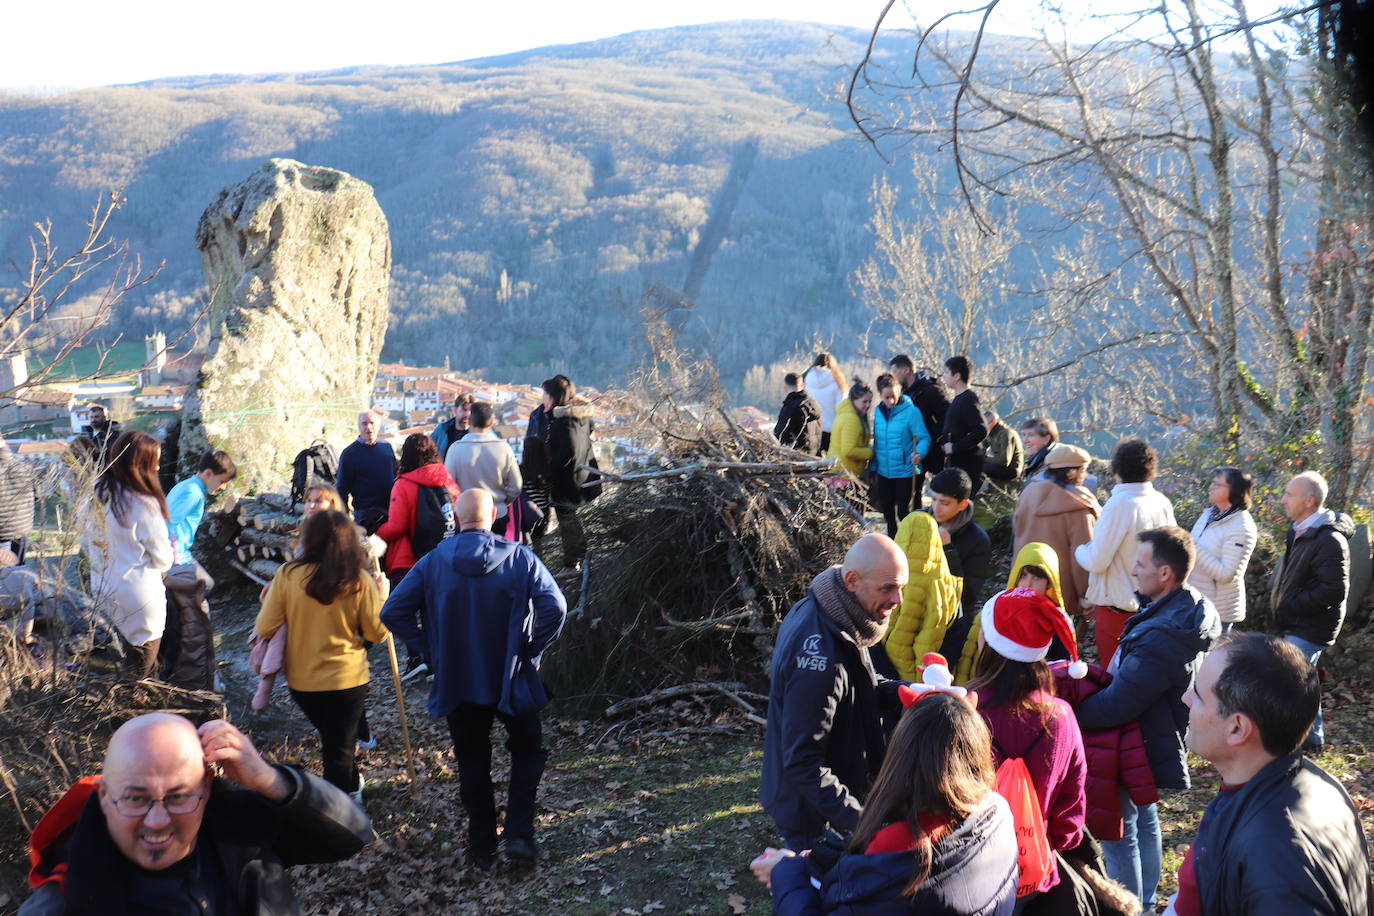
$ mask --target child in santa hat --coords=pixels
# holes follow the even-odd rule
[[[1086,665],[1078,659],[1072,624],[1062,607],[1031,587],[1019,586],[1005,591],[986,602],[980,615],[982,648],[976,660],[969,689],[979,696],[979,710],[991,733],[996,765],[1008,757],[1023,758],[1036,789],[1051,850],[1062,851],[1076,847],[1082,840],[1086,810],[1085,789],[1086,766],[1083,739],[1073,711],[1069,704],[1055,696],[1053,679],[1045,659],[1055,639],[1066,647],[1071,658],[1070,673],[1075,677],[1086,675]],[[1054,867],[1038,890],[1043,893],[1059,883],[1058,871]]]

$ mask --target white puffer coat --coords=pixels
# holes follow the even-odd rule
[[[836,410],[841,400],[845,398],[847,393],[842,386],[838,385],[828,370],[816,367],[812,367],[803,374],[805,387],[819,405],[821,410],[821,426],[823,432],[832,432]]]
[[[1206,524],[1213,512],[1209,508],[1196,522],[1191,531],[1196,548],[1196,564],[1187,582],[1212,601],[1223,623],[1237,623],[1246,618],[1245,572],[1257,542],[1257,526],[1248,510],[1240,510],[1217,522]]]

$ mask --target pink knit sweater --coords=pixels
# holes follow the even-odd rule
[[[1047,837],[1052,850],[1060,851],[1073,848],[1081,842],[1086,811],[1085,790],[1086,767],[1083,740],[1072,708],[1062,699],[1037,694],[1051,709],[1049,716],[1035,709],[984,706],[980,711],[995,741],[994,752],[995,763],[1000,765],[1006,755],[1024,757],[1045,817]],[[1059,882],[1057,871],[1052,869],[1041,891],[1054,887]]]

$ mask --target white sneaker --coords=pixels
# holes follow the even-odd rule
[[[361,807],[363,804],[363,791],[365,783],[364,777],[359,773],[359,784],[357,789],[349,794],[352,799]]]
[[[356,747],[358,751],[370,751],[376,748],[377,744],[376,734],[374,734],[366,741],[359,739],[356,742]]]

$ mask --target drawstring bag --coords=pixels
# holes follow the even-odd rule
[[[1024,760],[1045,733],[1040,732],[1020,757],[1009,756],[994,737],[992,743],[997,752],[1004,757],[996,772],[996,790],[1007,802],[1011,810],[1018,847],[1018,876],[1016,897],[1020,898],[1038,891],[1048,877],[1054,861],[1048,840],[1044,818],[1036,789]]]

